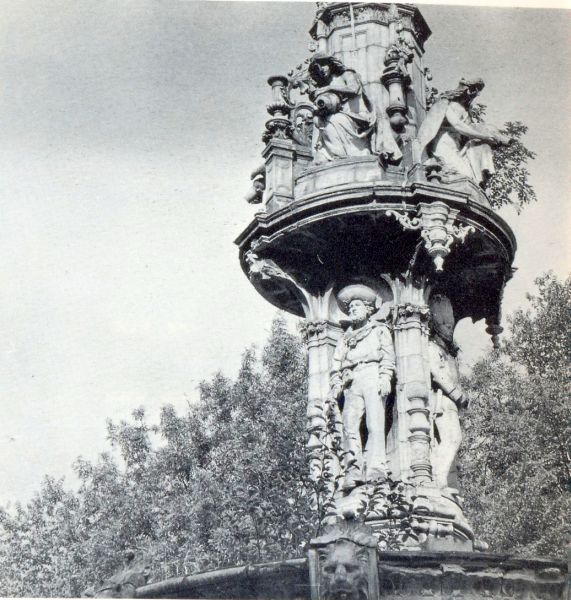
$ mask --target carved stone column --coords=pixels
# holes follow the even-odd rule
[[[266,123],[266,129],[262,138],[267,145],[262,154],[265,160],[265,186],[264,199],[269,210],[276,209],[285,203],[293,201],[293,180],[294,146],[291,138],[293,130],[289,116],[291,108],[286,99],[286,86],[289,80],[284,76],[273,76],[267,80],[272,89],[272,102],[266,107],[271,117]]]
[[[336,491],[336,482],[341,470],[337,447],[341,444],[341,426],[339,410],[336,403],[328,402],[330,386],[330,372],[331,360],[340,331],[329,319],[329,303],[332,291],[331,285],[325,293],[316,296],[306,293],[304,306],[306,320],[301,329],[308,348],[308,391],[307,420],[308,440],[307,444],[310,478],[316,486],[313,502],[320,515],[320,519],[326,520],[329,513],[333,514],[333,498]]]
[[[331,326],[327,320],[307,320],[302,327],[302,333],[308,348],[308,393],[307,420],[308,440],[307,444],[309,463],[310,477],[315,481],[322,475],[324,452],[328,445],[327,441],[329,410],[327,404],[327,399],[329,391],[329,367],[332,353],[335,346],[335,338],[331,331]],[[335,476],[339,471],[339,465],[337,461],[332,466]]]
[[[423,286],[414,285],[411,281],[396,281],[399,290],[398,302],[394,309],[394,332],[397,370],[397,407],[399,415],[400,440],[406,435],[406,444],[400,444],[399,453],[399,461],[401,468],[401,478],[406,481],[410,477],[416,486],[432,483],[430,451],[429,379],[430,375],[427,369],[427,346],[429,309],[424,302]]]

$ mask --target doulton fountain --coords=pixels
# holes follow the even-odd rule
[[[455,88],[438,94],[423,60],[424,46],[431,33],[419,9],[408,4],[320,2],[311,28],[312,52],[305,62],[288,74],[270,77],[271,98],[264,136],[263,164],[253,172],[248,202],[262,207],[236,241],[243,271],[260,294],[274,306],[304,319],[303,330],[308,349],[309,371],[307,415],[309,475],[316,484],[313,502],[324,527],[322,535],[310,541],[308,558],[199,574],[144,586],[136,591],[138,597],[353,599],[404,598],[561,598],[565,585],[565,567],[548,559],[524,559],[488,553],[486,544],[476,539],[464,512],[455,472],[456,455],[461,439],[461,419],[467,400],[460,384],[453,333],[459,319],[484,320],[495,344],[501,331],[500,318],[503,288],[511,277],[516,243],[512,230],[492,208],[486,194],[486,182],[494,172],[493,147],[511,142],[498,129],[475,118],[471,108],[485,82],[461,79]]]

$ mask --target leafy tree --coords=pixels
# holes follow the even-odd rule
[[[467,498],[467,510],[478,534],[496,551],[525,554],[562,555],[571,507],[569,488],[571,477],[569,402],[570,379],[569,358],[569,343],[571,336],[571,277],[563,282],[549,274],[537,279],[538,294],[530,297],[531,309],[518,311],[509,319],[510,333],[499,352],[494,352],[476,364],[467,386],[473,403],[464,423],[465,437],[461,459],[462,488]]]
[[[535,158],[535,154],[524,146],[521,139],[528,129],[522,122],[515,122],[506,122],[501,132],[513,140],[509,145],[500,145],[493,148],[493,158],[496,172],[489,178],[485,192],[493,208],[499,208],[505,205],[512,205],[519,214],[524,206],[537,200],[533,187],[528,183],[529,173],[526,165],[529,160]]]
[[[233,381],[219,374],[201,385],[200,400],[181,416],[170,406],[162,407],[159,425],[150,425],[142,409],[135,410],[131,422],[108,423],[109,440],[116,453],[102,455],[95,464],[78,458],[74,466],[80,482],[77,492],[65,490],[62,481],[48,479],[27,507],[17,506],[15,511],[0,510],[0,590],[4,596],[78,596],[89,586],[96,586],[119,567],[126,548],[136,549],[152,562],[154,579],[228,565],[279,559],[301,555],[303,543],[311,537],[315,523],[307,503],[302,478],[305,473],[304,447],[305,443],[306,357],[299,339],[289,334],[282,319],[273,322],[271,335],[259,358],[252,349],[245,352],[237,379]]]
[[[508,145],[498,145],[493,148],[493,156],[495,172],[486,183],[485,192],[493,208],[497,209],[509,205],[514,207],[519,214],[524,206],[538,200],[533,187],[528,183],[529,173],[527,166],[528,161],[535,159],[535,153],[526,148],[521,139],[529,128],[517,120],[516,122],[506,122],[500,131],[513,141]],[[486,111],[486,106],[477,102],[470,110],[471,116],[475,122],[482,122]]]

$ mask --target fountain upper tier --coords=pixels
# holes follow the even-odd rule
[[[409,5],[376,3],[320,3],[310,33],[314,40],[311,57],[286,76],[269,77],[272,95],[264,137],[263,163],[252,174],[253,188],[246,200],[265,207],[238,238],[242,267],[261,294],[272,303],[295,314],[308,316],[308,295],[315,299],[327,289],[361,278],[420,276],[444,289],[453,302],[456,317],[486,318],[491,335],[498,334],[501,297],[505,282],[510,278],[516,243],[510,227],[494,212],[484,190],[494,171],[494,150],[512,142],[498,129],[482,122],[475,101],[485,84],[481,79],[461,80],[456,88],[439,94],[430,86],[431,74],[423,62],[424,44],[431,32],[417,8]]]

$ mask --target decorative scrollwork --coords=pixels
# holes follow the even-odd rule
[[[399,223],[404,229],[409,230],[417,230],[422,227],[422,223],[420,218],[416,217],[410,218],[403,208],[403,214],[395,210],[389,210],[385,211],[385,215],[395,217]]]
[[[453,242],[454,239],[461,241],[459,242],[464,243],[467,236],[471,233],[475,233],[475,229],[472,225],[463,226],[461,225],[457,226],[453,225],[449,225],[449,232]]]

